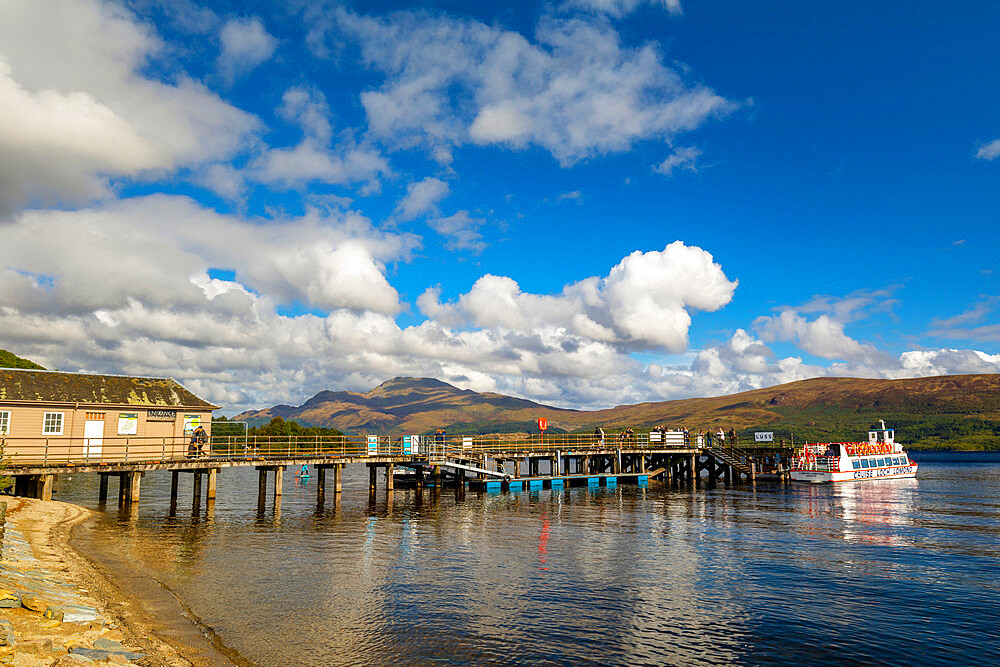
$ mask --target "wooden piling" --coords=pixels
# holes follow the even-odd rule
[[[377,489],[377,467],[373,464],[369,464],[369,489],[370,493],[374,494]]]
[[[218,469],[214,468],[208,469],[208,480],[206,496],[206,500],[210,501],[215,499],[216,497],[217,479]]]
[[[266,501],[266,493],[267,471],[265,468],[258,468],[259,477],[258,490],[258,510],[262,512]]]
[[[194,507],[200,505],[201,498],[202,474],[199,470],[193,473],[193,493],[192,498]]]
[[[128,474],[129,480],[127,500],[129,504],[133,504],[138,503],[140,496],[140,484],[142,476],[142,472],[130,472]]]
[[[40,496],[41,500],[48,501],[52,501],[52,492],[54,480],[54,475],[52,474],[41,475],[41,491]]]
[[[335,464],[333,469],[334,475],[334,494],[337,495],[341,494],[342,490],[342,473],[344,464]]]
[[[394,490],[394,466],[391,462],[385,465],[386,485],[386,490],[390,491]]]
[[[170,500],[171,505],[176,505],[179,480],[179,471],[173,470],[171,473]]]
[[[283,493],[283,472],[286,466],[276,466],[274,469],[275,480],[274,487],[274,495],[276,503],[280,503],[280,499]]]
[[[108,487],[108,481],[109,475],[106,473],[99,473],[100,480],[99,485],[99,503],[102,504],[106,503],[107,499]]]

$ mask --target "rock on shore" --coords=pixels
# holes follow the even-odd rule
[[[8,504],[0,554],[0,608],[4,609],[4,617],[0,622],[0,664],[21,666],[60,665],[127,664],[146,657],[141,651],[122,643],[125,638],[115,622],[108,617],[88,591],[79,586],[74,573],[51,540],[53,527],[70,524],[86,519],[87,511],[73,505],[16,498],[4,500]]]

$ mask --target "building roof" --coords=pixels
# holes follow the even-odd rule
[[[23,401],[49,403],[73,403],[140,406],[172,408],[176,407],[214,409],[218,407],[198,397],[170,378],[151,378],[60,372],[39,370],[0,368],[0,401]]]

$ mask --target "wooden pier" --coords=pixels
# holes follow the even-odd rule
[[[56,474],[99,474],[99,502],[107,502],[110,478],[116,477],[119,506],[139,503],[142,477],[153,470],[171,472],[170,503],[176,505],[180,475],[193,475],[193,501],[197,506],[203,494],[207,502],[214,500],[222,469],[253,466],[258,472],[257,506],[262,509],[268,495],[268,477],[275,500],[280,503],[283,471],[310,465],[316,474],[317,501],[322,504],[327,493],[340,496],[345,466],[363,464],[369,467],[369,494],[375,494],[380,481],[391,492],[397,483],[419,487],[451,486],[492,491],[528,491],[578,486],[609,487],[624,483],[644,485],[651,481],[695,487],[701,482],[733,484],[768,479],[786,479],[791,449],[782,447],[750,448],[693,446],[679,434],[651,433],[614,441],[589,435],[525,436],[391,436],[221,437],[204,446],[204,452],[187,440],[169,443],[165,437],[146,443],[143,438],[103,439],[99,448],[65,439],[25,442],[8,441],[7,473],[15,478],[14,494],[50,500]],[[327,471],[333,474],[328,488]]]

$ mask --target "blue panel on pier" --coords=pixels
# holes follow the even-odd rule
[[[607,487],[616,487],[617,485],[617,477],[610,476],[605,478]]]
[[[637,482],[639,486],[648,486],[648,482],[649,478],[648,475],[641,475],[637,477]]]
[[[543,480],[530,480],[528,484],[529,484],[529,490],[541,490],[543,487]]]
[[[600,478],[596,477],[590,477],[587,479],[588,487],[600,487]]]
[[[564,486],[564,480],[555,478],[551,480],[551,487],[554,488],[560,488]]]
[[[486,481],[486,490],[489,492],[500,492],[502,488],[502,481]]]

